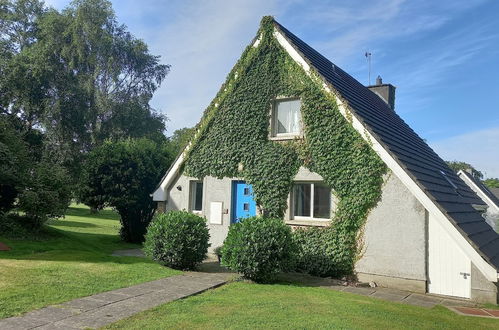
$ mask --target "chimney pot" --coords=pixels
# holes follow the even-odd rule
[[[382,79],[380,75],[378,75],[376,79],[376,85],[382,85]]]

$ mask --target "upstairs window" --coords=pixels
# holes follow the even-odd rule
[[[293,137],[301,135],[302,130],[301,119],[301,101],[298,99],[284,99],[282,100],[276,100],[273,105],[272,114],[272,137]]]
[[[294,186],[292,199],[293,217],[298,220],[305,219],[330,219],[331,215],[331,189],[322,183],[315,182],[313,183],[296,183]]]
[[[190,189],[191,211],[198,212],[202,212],[203,198],[203,182],[201,181],[191,181],[190,185]]]

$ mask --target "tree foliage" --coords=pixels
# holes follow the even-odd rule
[[[470,164],[465,162],[459,161],[446,161],[447,165],[454,171],[457,172],[460,170],[467,171],[471,171],[471,174],[476,178],[480,180],[483,179],[484,176],[482,172],[478,170]]]
[[[0,208],[6,212],[15,206],[40,223],[48,217],[60,216],[67,205],[69,188],[75,193],[84,189],[77,189],[86,155],[109,139],[115,140],[146,137],[160,144],[164,143],[165,118],[150,107],[150,100],[169,70],[169,66],[161,63],[160,58],[150,53],[146,43],[132,35],[124,25],[119,23],[109,0],[74,0],[68,7],[61,11],[46,8],[42,0],[0,0],[0,116],[3,124],[8,123],[10,129],[0,132],[0,180]]]
[[[15,201],[19,193],[23,190],[25,183],[25,176],[28,171],[29,161],[27,148],[21,136],[6,119],[6,118],[0,115],[0,212],[9,212],[14,206]]]
[[[173,132],[172,136],[168,138],[168,139],[172,153],[172,154],[177,155],[185,148],[192,139],[194,136],[195,132],[195,128],[189,128],[185,127],[185,128],[178,129]]]
[[[68,176],[66,170],[56,163],[46,158],[37,159],[37,153],[29,153],[29,144],[25,142],[26,138],[21,135],[8,120],[5,116],[0,116],[0,213],[6,213],[15,208],[24,214],[33,229],[37,229],[49,218],[55,218],[63,216],[65,211],[69,204],[71,195]]]
[[[164,118],[150,107],[149,102],[169,70],[169,66],[160,63],[160,57],[150,54],[146,44],[132,35],[124,25],[118,23],[110,2],[105,0],[75,0],[63,11],[45,10],[41,1],[33,0],[12,1],[2,0],[1,13],[7,19],[0,25],[2,40],[2,57],[6,59],[0,67],[2,74],[0,86],[3,92],[0,112],[22,119],[23,130],[41,128],[46,136],[45,147],[51,159],[56,159],[70,169],[73,176],[77,180],[82,158],[85,154],[108,139],[147,137],[157,140],[164,140]]]
[[[147,226],[154,215],[155,205],[150,195],[166,170],[169,166],[172,160],[165,145],[161,145],[145,138],[138,139],[128,139],[115,142],[107,141],[102,145],[94,149],[88,156],[85,166],[82,195],[89,205],[100,206],[109,206],[115,208],[120,216],[122,226],[121,235],[124,240],[131,242],[141,242]]]
[[[490,178],[483,181],[486,186],[493,188],[499,188],[499,178]]]

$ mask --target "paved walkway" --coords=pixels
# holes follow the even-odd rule
[[[455,299],[425,294],[421,294],[378,287],[374,288],[344,286],[336,285],[326,287],[335,290],[349,292],[395,302],[399,302],[422,307],[430,308],[437,305],[441,305],[446,307],[455,313],[467,316],[473,316],[499,319],[499,310],[481,308],[474,302],[467,300]]]
[[[197,294],[224,284],[235,275],[228,273],[211,273],[189,272],[183,274],[140,284],[129,287],[101,293],[91,296],[77,299],[58,305],[50,306],[27,313],[21,316],[0,320],[0,329],[4,330],[11,329],[75,329],[98,328],[125,318],[137,313],[171,301]]]
[[[299,283],[305,286],[309,286],[320,287],[329,289],[357,294],[394,302],[398,302],[423,307],[430,308],[436,305],[442,305],[448,307],[458,306],[461,307],[475,307],[478,305],[470,300],[454,299],[447,297],[415,293],[407,291],[398,290],[379,287],[368,287],[350,286],[344,285],[344,281],[328,278],[322,278],[296,273],[288,273],[281,276],[281,280],[288,281],[294,283]]]
[[[377,287],[373,288],[369,287],[362,287],[342,286],[338,285],[327,287],[334,290],[358,294],[371,297],[394,302],[399,302],[422,307],[431,308],[437,305],[442,305],[447,307],[456,306],[463,306],[472,307],[477,305],[469,301],[436,296],[392,289]]]

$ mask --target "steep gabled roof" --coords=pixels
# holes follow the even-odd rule
[[[465,171],[459,170],[458,174],[461,178],[466,177],[463,179],[466,183],[470,182],[469,183],[471,189],[475,188],[479,193],[483,195],[482,199],[486,204],[495,208],[495,210],[499,210],[499,198],[484,184],[480,180],[475,178],[474,176],[469,173]]]
[[[337,91],[346,102],[356,117],[420,188],[445,215],[448,219],[488,263],[499,269],[499,235],[485,221],[478,211],[472,205],[483,205],[483,202],[409,126],[378,96],[296,36],[276,21],[275,27],[310,66],[329,84]]]

